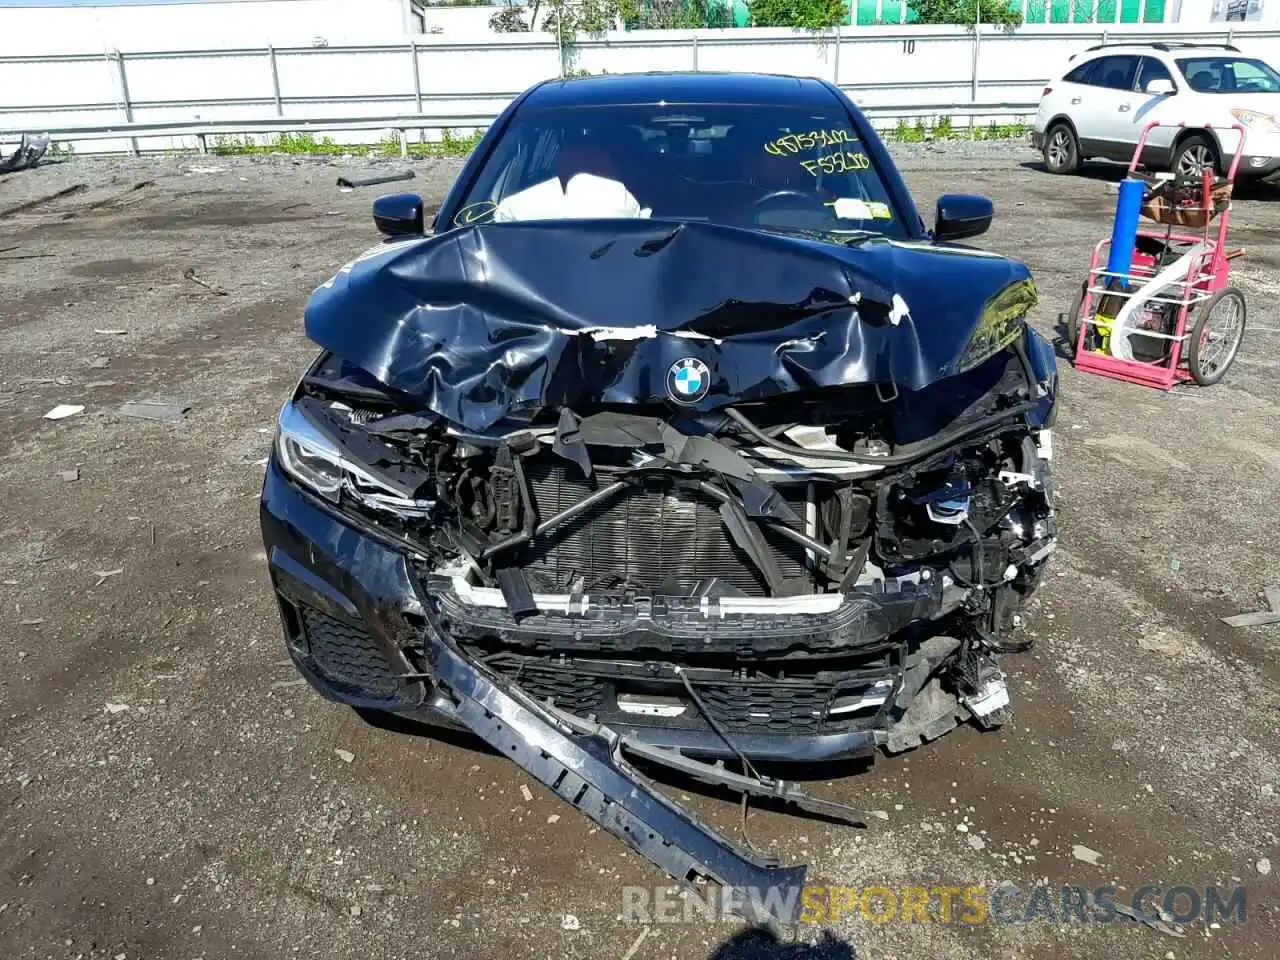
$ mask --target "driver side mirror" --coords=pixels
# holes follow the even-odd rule
[[[994,215],[993,201],[985,197],[965,194],[947,194],[938,198],[933,238],[935,242],[951,241],[979,235],[987,231]]]
[[[379,232],[389,237],[424,235],[424,207],[422,198],[415,194],[403,193],[386,195],[377,198],[373,204],[373,217],[375,225]]]
[[[1172,95],[1176,92],[1174,84],[1171,80],[1164,78],[1157,78],[1150,81],[1146,86],[1145,93],[1154,96],[1167,96]]]

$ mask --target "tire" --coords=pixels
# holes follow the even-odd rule
[[[1220,382],[1237,355],[1245,333],[1246,305],[1242,293],[1235,287],[1226,287],[1196,307],[1192,329],[1188,344],[1188,367],[1193,378],[1199,386],[1208,386]]]
[[[1087,282],[1082,286],[1073,303],[1066,322],[1067,339],[1067,351],[1069,356],[1074,357],[1076,353],[1081,322],[1081,315]]]
[[[1220,161],[1216,144],[1210,137],[1202,134],[1193,134],[1183,139],[1176,147],[1170,161],[1170,168],[1177,179],[1199,179],[1200,171],[1207,165],[1216,175],[1220,170]]]
[[[1078,170],[1080,161],[1080,150],[1078,141],[1074,132],[1069,124],[1060,121],[1050,126],[1046,131],[1042,155],[1046,169],[1052,174],[1064,175],[1074,173]]]

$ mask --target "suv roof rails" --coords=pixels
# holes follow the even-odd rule
[[[1218,44],[1214,43],[1176,42],[1158,42],[1150,44],[1153,48],[1167,52],[1174,49],[1201,48],[1212,48],[1229,50],[1235,52],[1240,52],[1239,48],[1229,43]]]
[[[1085,53],[1113,47],[1147,47],[1165,52],[1175,49],[1185,49],[1204,48],[1223,49],[1235,52],[1240,52],[1239,48],[1229,43],[1218,44],[1214,43],[1180,42],[1152,42],[1148,43],[1127,43],[1099,44],[1086,48]],[[1075,55],[1068,59],[1073,60]]]

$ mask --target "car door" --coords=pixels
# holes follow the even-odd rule
[[[1180,120],[1178,95],[1184,92],[1166,65],[1157,57],[1141,56],[1133,89],[1127,100],[1128,109],[1120,109],[1119,142],[1125,145],[1130,157],[1147,124],[1154,121],[1164,124],[1175,124]],[[1145,143],[1150,150],[1144,149],[1144,162],[1166,163],[1177,130],[1170,126],[1153,128]],[[1163,81],[1173,88],[1173,93],[1158,91],[1162,85],[1157,81]]]
[[[1129,139],[1133,124],[1134,105],[1133,100],[1134,88],[1140,57],[1126,54],[1104,57],[1103,63],[1094,75],[1097,86],[1093,93],[1097,115],[1096,155],[1115,160],[1130,160],[1137,137]]]
[[[1081,144],[1081,157],[1094,156],[1087,148],[1087,143],[1092,140],[1097,141],[1100,121],[1096,95],[1100,90],[1094,83],[1106,57],[1097,57],[1079,64],[1065,74],[1061,80],[1051,86],[1051,93],[1046,95],[1042,103],[1042,110],[1051,115],[1045,117],[1045,122],[1051,121],[1054,115],[1063,114],[1071,120]]]

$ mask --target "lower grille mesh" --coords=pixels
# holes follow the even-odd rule
[[[563,590],[575,576],[584,579],[586,589],[617,586],[651,591],[664,585],[678,595],[701,581],[717,578],[751,596],[766,596],[764,581],[746,554],[728,539],[714,499],[693,491],[673,488],[669,480],[656,477],[643,487],[624,491],[549,534],[546,542],[525,551],[519,565],[547,581],[547,586]],[[542,460],[529,463],[526,469],[539,517],[544,519],[584,499],[597,488],[581,478],[575,466]],[[767,530],[764,536],[785,580],[810,583],[803,548]]]
[[[834,733],[871,726],[880,712],[878,707],[829,714],[838,699],[880,691],[882,700],[888,693],[881,684],[895,680],[897,668],[884,661],[873,660],[861,668],[847,671],[823,671],[784,678],[719,676],[702,676],[692,683],[701,703],[721,727],[739,732],[801,734]],[[629,671],[603,662],[553,660],[505,653],[486,657],[485,663],[539,701],[549,700],[561,709],[580,716],[594,716],[605,722],[620,721],[702,728],[706,726],[701,707],[691,701],[679,680],[659,679],[636,666]],[[629,715],[618,706],[619,693],[662,695],[685,706],[678,720],[666,721]]]
[[[358,689],[373,697],[393,698],[403,692],[401,683],[396,677],[389,662],[368,633],[304,605],[298,605],[298,615],[311,657],[319,671],[329,679]]]

